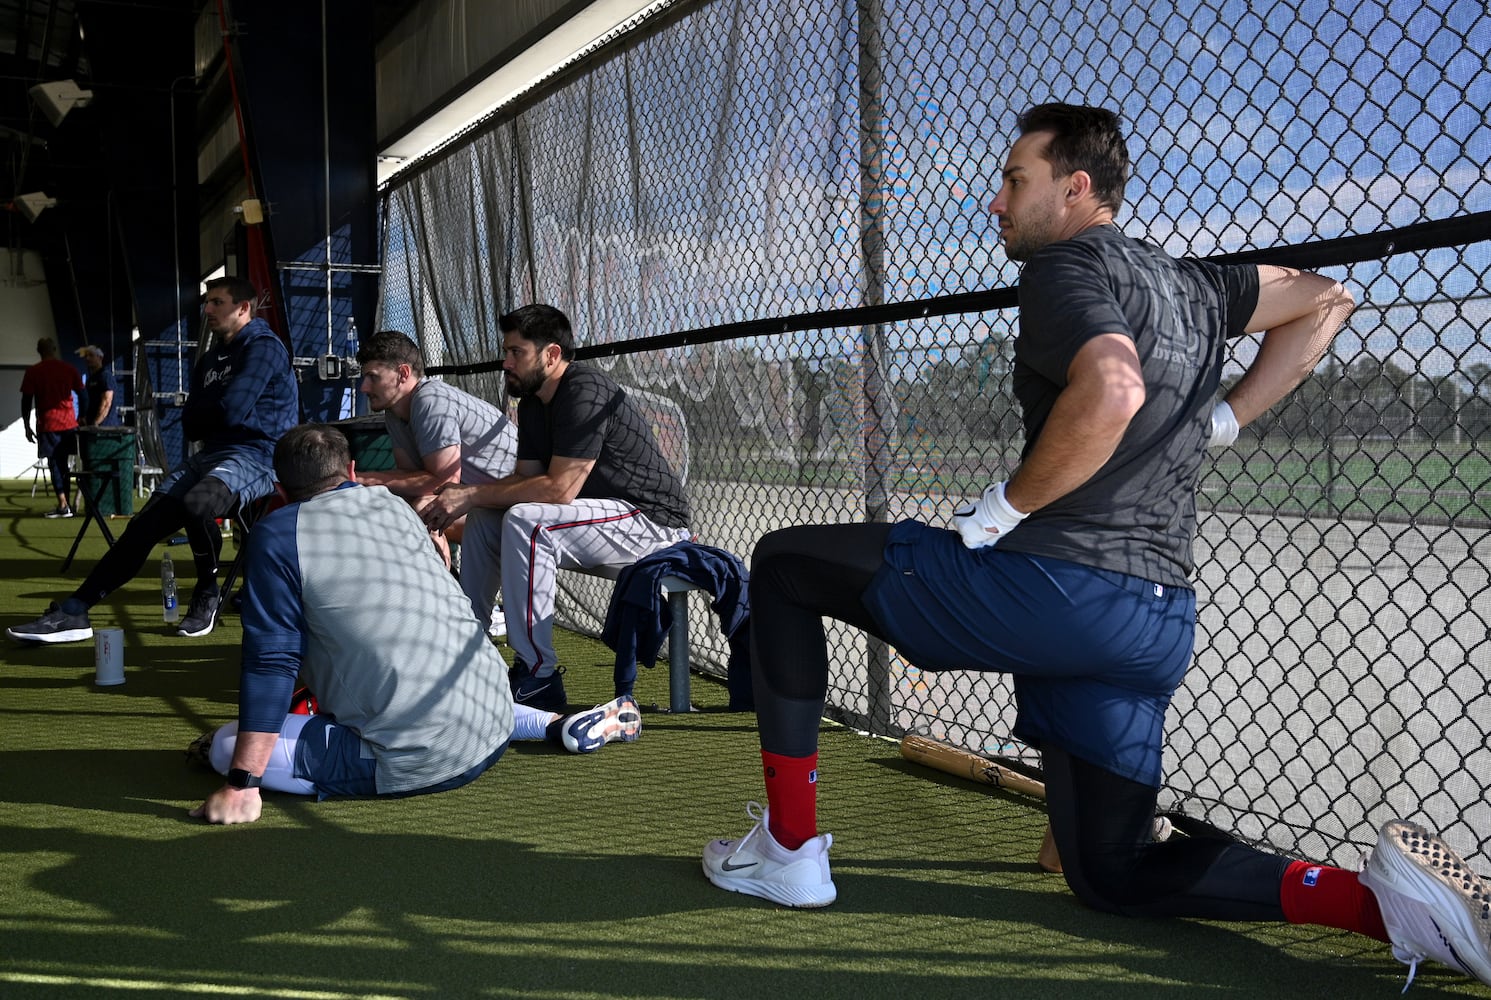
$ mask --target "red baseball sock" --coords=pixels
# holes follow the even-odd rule
[[[1386,942],[1389,938],[1375,897],[1368,888],[1360,883],[1358,873],[1339,868],[1294,861],[1287,868],[1281,885],[1280,902],[1286,918],[1290,923],[1323,925],[1353,931]]]
[[[769,831],[779,844],[790,850],[795,850],[808,840],[817,835],[816,810],[817,753],[804,757],[790,757],[763,751],[762,756],[769,813]]]

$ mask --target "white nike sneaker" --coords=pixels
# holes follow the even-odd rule
[[[704,847],[703,872],[713,884],[725,890],[757,896],[789,907],[814,908],[827,906],[836,900],[836,888],[831,878],[828,855],[832,840],[831,834],[822,834],[809,840],[795,850],[789,850],[778,843],[768,829],[768,810],[755,802],[749,802],[747,812],[757,823],[748,834],[737,840],[713,840]]]
[[[1430,958],[1491,985],[1491,885],[1468,867],[1443,840],[1416,823],[1394,819],[1383,826],[1377,845],[1359,879],[1375,896],[1392,943],[1393,956],[1409,966],[1408,986],[1412,983],[1419,962]]]
[[[562,743],[569,752],[577,754],[592,753],[612,741],[634,742],[639,738],[642,725],[640,710],[634,698],[628,693],[586,712],[565,717],[561,733]]]

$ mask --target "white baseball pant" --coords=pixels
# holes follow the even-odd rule
[[[505,511],[477,508],[468,513],[462,547],[461,584],[478,619],[488,627],[500,580],[508,642],[518,659],[539,677],[552,673],[557,663],[553,642],[553,623],[558,570],[630,565],[645,556],[691,536],[687,528],[666,528],[652,521],[632,504],[618,500],[580,498],[568,504],[521,503]]]

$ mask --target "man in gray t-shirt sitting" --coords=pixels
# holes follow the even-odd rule
[[[447,384],[426,377],[419,345],[401,331],[381,331],[368,340],[356,354],[362,371],[360,391],[367,396],[371,410],[382,412],[392,442],[395,470],[358,471],[358,482],[364,485],[381,485],[406,499],[421,513],[442,486],[453,483],[482,484],[496,482],[514,472],[517,446],[516,427],[495,405]],[[448,565],[450,563],[448,544],[461,542],[464,518],[442,532],[431,532]]]

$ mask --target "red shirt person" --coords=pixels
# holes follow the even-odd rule
[[[86,404],[87,393],[80,372],[74,367],[58,358],[56,341],[45,337],[38,341],[37,350],[42,360],[25,370],[21,385],[23,423],[27,440],[37,444],[38,457],[48,459],[52,485],[57,497],[57,507],[46,517],[71,517],[73,513],[69,503],[70,479],[67,460],[75,448],[75,430],[78,425],[72,395],[77,394],[80,404]],[[37,413],[37,425],[34,434],[30,420],[33,407]]]

